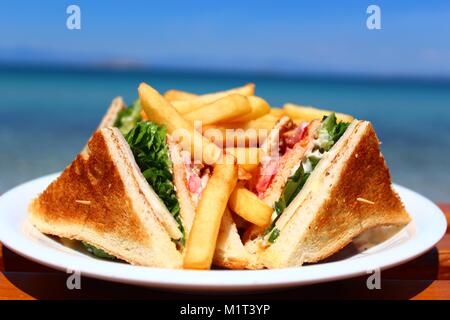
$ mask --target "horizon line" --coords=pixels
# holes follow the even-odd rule
[[[450,82],[450,76],[444,75],[398,74],[380,74],[367,72],[313,71],[307,71],[303,72],[296,70],[291,72],[274,70],[257,70],[233,69],[211,68],[185,67],[154,66],[148,65],[134,64],[126,65],[102,63],[75,63],[71,62],[51,63],[25,62],[14,62],[0,61],[0,71],[60,71],[87,72],[92,71],[118,73],[152,73],[163,74],[192,75],[216,77],[240,77],[244,78],[249,76],[261,78],[269,78],[283,80],[300,80],[304,79],[315,80],[346,80],[350,81],[354,80],[374,82],[380,81],[387,82],[397,81],[406,82],[446,83]]]

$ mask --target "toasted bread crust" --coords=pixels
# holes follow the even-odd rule
[[[170,267],[181,267],[181,257],[162,226],[152,213],[152,209],[143,196],[143,193],[132,179],[145,179],[140,176],[136,177],[129,173],[129,168],[134,165],[134,160],[124,155],[115,159],[112,149],[118,149],[114,144],[114,138],[122,138],[117,129],[104,128],[93,135],[84,154],[78,156],[48,188],[38,197],[32,201],[29,207],[29,217],[31,221],[41,232],[67,238],[85,241],[115,256],[134,264],[151,266]],[[159,256],[165,251],[166,256]]]
[[[299,266],[306,262],[317,262],[335,253],[351,242],[354,238],[370,228],[383,225],[405,225],[411,220],[399,198],[392,188],[389,171],[379,148],[379,142],[370,123],[360,121],[353,126],[354,130],[353,134],[338,142],[339,146],[325,169],[313,174],[310,178],[317,180],[316,188],[310,187],[300,193],[306,193],[305,200],[299,204],[289,221],[284,227],[275,243],[261,254],[260,259],[267,268],[277,268]],[[310,205],[316,197],[323,197],[318,205]],[[356,134],[358,140],[355,145],[350,145]],[[365,199],[374,203],[363,202],[356,199]],[[329,189],[325,195],[323,189]]]
[[[112,100],[112,101],[106,113],[102,119],[97,129],[99,129],[109,127],[113,127],[117,119],[117,117],[120,111],[126,108],[127,106],[122,97],[118,96]]]
[[[112,100],[112,101],[109,107],[103,117],[97,128],[97,130],[99,130],[103,128],[112,127],[113,127],[117,119],[118,115],[120,111],[127,107],[127,106],[122,97],[118,96]],[[84,158],[87,154],[87,147],[88,149],[87,143],[83,148],[80,153]]]
[[[184,225],[186,239],[190,238],[189,237],[190,232],[194,220],[195,214],[196,209],[192,200],[187,186],[188,184],[188,179],[185,168],[185,164],[181,154],[181,147],[169,139],[169,150],[172,163],[173,173],[173,182],[175,186],[180,208],[180,215]]]

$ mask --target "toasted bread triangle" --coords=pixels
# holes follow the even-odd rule
[[[213,260],[214,265],[221,267],[232,269],[247,269],[252,267],[257,257],[249,253],[244,246],[241,240],[235,223],[231,213],[228,208],[226,208],[221,223]]]
[[[353,121],[344,135],[319,163],[308,180],[303,189],[281,216],[277,224],[280,229],[280,235],[273,244],[260,254],[259,261],[268,268],[278,268],[299,266],[306,262],[316,262],[326,258],[338,251],[351,242],[354,238],[370,228],[385,225],[405,225],[409,222],[410,218],[398,196],[392,188],[389,171],[379,148],[379,142],[372,126],[369,122],[361,121]]]
[[[182,268],[182,258],[175,245],[153,211],[147,188],[151,188],[140,173],[136,174],[136,165],[126,142],[120,132],[115,128],[103,128],[94,133],[89,142],[86,151],[79,155],[48,188],[31,203],[29,209],[29,219],[41,232],[71,239],[85,241],[116,257],[136,265],[170,268]]]

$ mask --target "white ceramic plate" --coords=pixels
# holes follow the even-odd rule
[[[294,268],[274,270],[240,271],[218,270],[204,271],[159,269],[134,266],[123,263],[102,260],[62,245],[59,241],[41,234],[27,221],[27,206],[30,200],[43,190],[58,174],[53,174],[26,183],[11,190],[0,197],[0,241],[7,247],[19,254],[42,264],[65,271],[70,270],[80,271],[82,275],[108,280],[159,288],[183,290],[187,291],[204,290],[227,291],[268,289],[303,285],[347,278],[365,274],[377,268],[384,269],[409,261],[430,249],[441,239],[446,229],[446,219],[438,207],[426,198],[406,188],[396,185],[395,186],[413,219],[411,223],[391,237],[379,243],[380,233],[377,233],[378,244],[370,246],[367,240],[373,238],[366,235],[353,242],[353,246],[348,247],[328,262]],[[371,247],[363,252],[361,247]]]

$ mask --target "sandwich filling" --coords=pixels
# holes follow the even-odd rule
[[[280,230],[275,227],[277,221],[287,206],[291,203],[301,190],[314,169],[322,158],[333,146],[345,132],[350,123],[346,122],[338,122],[334,113],[324,117],[315,134],[310,136],[313,138],[313,147],[305,153],[301,162],[292,169],[292,174],[288,179],[284,187],[280,198],[275,202],[273,215],[271,224],[267,227],[262,236],[263,240],[267,240],[269,243],[273,243],[279,235]],[[302,125],[308,128],[308,125]]]
[[[125,136],[142,120],[141,112],[142,108],[139,99],[137,99],[127,108],[125,108],[118,113],[117,118],[114,124],[114,127],[117,127],[121,133]]]
[[[144,177],[172,215],[181,233],[181,238],[174,240],[179,247],[183,247],[186,242],[184,228],[180,216],[180,208],[173,182],[172,170],[172,166],[166,141],[167,134],[165,126],[156,124],[149,121],[142,121],[140,100],[136,100],[133,104],[121,111],[118,115],[114,125],[124,136]],[[91,253],[101,258],[114,259],[116,258],[88,243],[82,242],[83,246]]]
[[[149,121],[141,121],[124,137],[128,143],[136,161],[144,177],[155,192],[165,205],[175,220],[182,235],[181,239],[177,239],[177,244],[184,246],[185,242],[184,228],[180,218],[180,208],[173,182],[172,165],[169,155],[169,151],[166,141],[167,132],[165,126],[155,124]]]
[[[286,162],[291,156],[293,152],[298,152],[299,149],[304,149],[308,143],[310,138],[317,126],[314,122],[303,122],[298,125],[296,125],[290,120],[279,129],[278,136],[278,146],[272,146],[273,150],[269,150],[270,155],[266,155],[262,160],[262,163],[257,181],[254,190],[258,197],[264,198],[276,175]]]
[[[182,155],[184,164],[185,171],[186,181],[192,202],[195,208],[197,208],[200,198],[206,186],[212,171],[211,167],[206,165],[202,163],[198,163],[192,162],[190,153],[186,151],[182,151]]]

